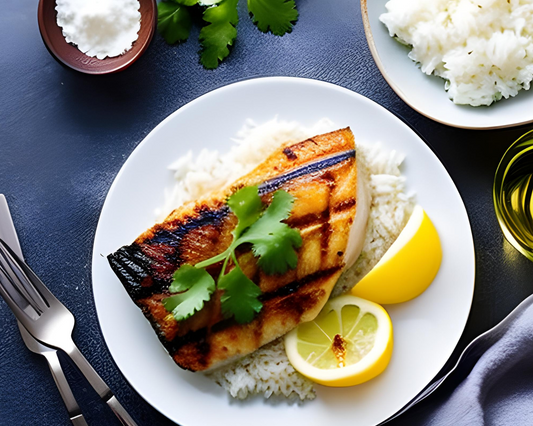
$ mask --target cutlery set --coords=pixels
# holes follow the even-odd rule
[[[124,426],[137,426],[134,421],[118,401],[106,384],[96,372],[76,346],[71,336],[75,322],[74,316],[48,289],[22,259],[22,253],[17,236],[5,197],[0,194],[0,294],[16,316],[22,337],[29,350],[44,356],[48,363],[54,379],[68,411],[72,424],[76,426],[86,426],[87,424],[75,399],[61,367],[56,350],[61,350],[68,355],[101,398],[111,409]]]

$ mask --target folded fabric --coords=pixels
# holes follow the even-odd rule
[[[473,343],[471,352],[459,362],[458,371],[461,371],[461,363],[472,361],[472,353],[478,358],[469,374],[453,392],[449,398],[428,413],[420,414],[424,417],[420,424],[434,426],[475,426],[479,425],[496,426],[512,426],[533,425],[533,296],[529,296],[505,319],[481,338],[478,347],[487,348],[480,356]]]

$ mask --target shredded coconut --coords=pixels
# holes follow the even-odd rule
[[[77,45],[78,49],[87,55],[101,59],[120,55],[131,49],[133,42],[137,40],[140,27],[141,15],[139,11],[140,5],[138,0],[57,0],[56,4],[57,18],[57,23],[62,29],[63,34],[67,42]]]

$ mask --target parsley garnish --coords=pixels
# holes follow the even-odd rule
[[[275,191],[271,204],[265,209],[256,185],[239,190],[228,199],[228,205],[239,221],[233,232],[233,240],[229,247],[222,253],[195,265],[183,265],[173,274],[173,281],[168,290],[172,293],[179,293],[163,300],[164,307],[173,314],[176,320],[180,321],[189,317],[204,307],[205,302],[209,300],[216,287],[223,292],[221,299],[222,314],[226,317],[234,317],[237,322],[242,324],[250,322],[255,314],[260,312],[263,304],[258,300],[261,293],[259,287],[244,274],[238,263],[235,251],[242,244],[250,244],[253,252],[258,259],[258,266],[267,274],[283,274],[290,268],[295,269],[298,259],[295,249],[301,247],[302,241],[299,231],[288,226],[283,220],[288,219],[295,198],[284,190]],[[224,262],[217,283],[204,268],[219,262]],[[230,260],[234,267],[226,274]]]
[[[205,68],[212,69],[218,67],[220,61],[224,60],[230,53],[230,48],[235,42],[237,35],[238,12],[237,10],[238,0],[168,0],[158,3],[158,31],[169,44],[186,41],[189,36],[192,25],[192,16],[201,13],[205,25],[201,29],[199,37],[202,48],[200,52],[200,61]],[[294,24],[298,18],[298,14],[294,0],[247,0],[248,11],[254,23],[260,31],[265,32],[271,31],[275,35],[281,36],[292,30]]]
[[[292,30],[293,24],[298,18],[298,14],[294,0],[247,0],[248,10],[253,17],[253,21],[257,26],[260,31],[265,32],[271,31],[275,35],[281,36]]]

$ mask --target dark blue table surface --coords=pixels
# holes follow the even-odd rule
[[[51,57],[41,41],[37,25],[37,1],[3,0],[0,16],[0,190],[8,199],[27,261],[78,319],[74,338],[91,363],[107,382],[130,413],[143,425],[168,425],[173,424],[145,402],[128,384],[115,365],[106,348],[96,317],[91,288],[91,251],[98,217],[107,192],[116,174],[134,148],[161,120],[188,102],[209,91],[246,78],[276,75],[307,77],[335,83],[368,97],[402,118],[424,137],[449,171],[464,199],[473,229],[477,266],[475,295],[470,318],[454,356],[474,337],[499,322],[522,300],[532,292],[533,265],[520,255],[503,239],[493,211],[491,190],[494,171],[506,147],[530,127],[491,131],[458,130],[435,123],[413,111],[396,96],[379,72],[366,45],[358,0],[297,0],[300,18],[293,32],[281,38],[258,32],[247,17],[245,2],[240,2],[239,36],[231,55],[216,71],[206,71],[198,62],[197,30],[193,30],[191,40],[177,47],[169,47],[158,35],[144,56],[127,71],[111,76],[86,76],[62,67]],[[2,299],[0,308],[0,426],[69,425],[68,417],[43,358],[30,352],[24,347],[13,316]],[[63,364],[90,425],[115,425],[117,421],[86,383],[67,362]],[[452,383],[391,424],[417,425],[454,389]]]

